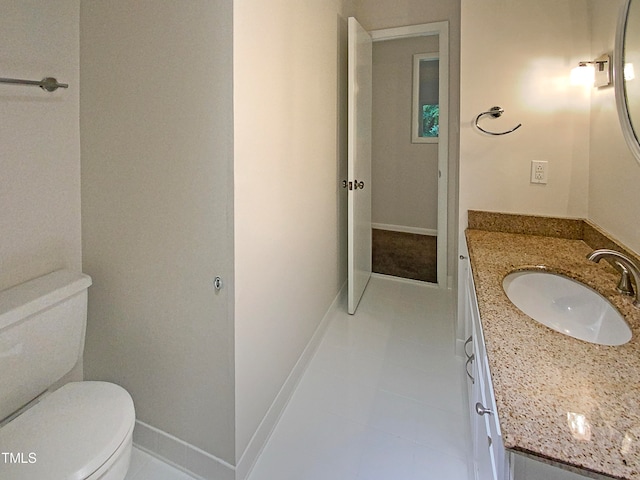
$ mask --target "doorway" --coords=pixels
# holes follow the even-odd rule
[[[407,125],[405,141],[418,144],[435,144],[437,170],[433,171],[431,176],[436,178],[435,187],[431,189],[437,198],[435,215],[437,219],[436,246],[436,276],[438,288],[447,288],[447,236],[448,214],[447,202],[448,142],[449,137],[448,120],[449,99],[448,94],[448,21],[366,32],[353,16],[349,19],[348,128],[348,179],[342,182],[344,188],[348,188],[348,308],[350,314],[354,313],[372,273],[372,206],[371,187],[372,101],[372,44],[378,42],[427,37],[434,37],[438,39],[436,52],[416,54],[412,56],[413,81],[412,94],[411,120]],[[437,66],[435,77],[436,89],[422,99],[421,65],[423,61],[430,62],[435,61]],[[438,120],[434,131],[433,114],[434,101],[437,107],[442,106],[437,115]],[[401,207],[407,209],[418,200],[409,198],[408,205]],[[406,185],[400,185],[396,193],[404,191]],[[429,112],[426,119],[421,112]],[[418,209],[418,217],[425,214]]]
[[[447,287],[447,212],[448,118],[448,28],[447,21],[428,24],[373,31],[371,35],[373,42],[372,159],[372,270],[376,273],[433,283]]]

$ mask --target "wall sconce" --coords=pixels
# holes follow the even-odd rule
[[[604,54],[592,61],[581,61],[578,66],[571,70],[571,84],[576,85],[587,85],[597,87],[603,87],[611,84],[611,64],[610,57],[608,54]]]

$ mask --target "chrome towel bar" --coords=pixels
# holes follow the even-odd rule
[[[69,85],[64,83],[59,83],[56,78],[51,77],[47,77],[39,81],[26,80],[20,79],[4,78],[0,78],[0,83],[21,85],[38,86],[44,90],[51,92],[55,91],[59,88],[68,88]]]
[[[498,118],[504,113],[504,109],[498,106],[494,106],[489,110],[481,113],[477,116],[475,120],[475,124],[476,128],[483,132],[487,134],[496,136],[499,135],[505,135],[513,132],[523,125],[520,123],[512,129],[502,132],[494,132],[488,131],[479,126],[478,122],[481,117],[485,115],[489,115],[493,118]]]

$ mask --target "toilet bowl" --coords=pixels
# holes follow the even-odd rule
[[[50,387],[72,369],[82,351],[86,318],[87,287],[92,283],[88,276],[62,270],[31,281],[0,293],[0,369],[4,376],[0,390],[0,429],[0,480],[124,480],[129,466],[135,417],[133,401],[126,390],[112,383],[88,381],[67,383],[52,392]]]

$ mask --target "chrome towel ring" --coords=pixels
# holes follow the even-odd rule
[[[475,124],[476,128],[483,132],[487,134],[496,136],[499,135],[505,135],[513,132],[523,125],[520,123],[512,129],[502,132],[494,132],[488,131],[479,126],[478,122],[481,117],[485,115],[489,115],[493,118],[498,118],[504,113],[504,109],[498,106],[494,106],[488,111],[482,112],[477,116],[475,120]]]

